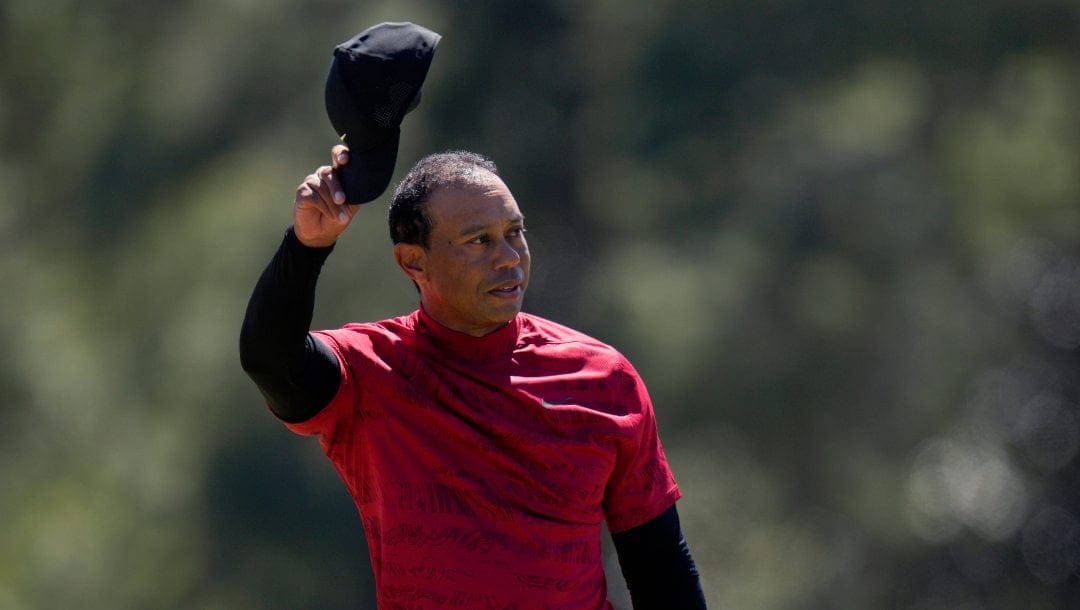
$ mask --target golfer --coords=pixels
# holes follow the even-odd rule
[[[306,177],[296,191],[291,228],[254,288],[240,335],[241,362],[276,416],[293,432],[316,436],[357,504],[365,530],[380,609],[610,609],[601,552],[601,524],[607,523],[636,610],[706,607],[695,566],[681,530],[675,504],[681,496],[662,449],[648,392],[633,366],[615,349],[579,332],[520,310],[529,283],[530,257],[522,212],[491,159],[469,152],[439,153],[419,160],[395,190],[388,215],[395,263],[419,291],[419,308],[401,317],[310,332],[317,274],[361,206],[346,204],[339,171],[350,161],[346,146],[331,150],[332,162]]]

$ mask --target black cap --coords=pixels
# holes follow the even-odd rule
[[[441,35],[412,23],[378,23],[335,47],[326,83],[325,100],[328,117],[339,136],[350,149],[350,162],[343,168],[342,177],[347,201],[352,204],[366,203],[379,197],[386,189],[391,179],[396,161],[401,123],[405,114],[415,108],[420,100],[422,86]]]

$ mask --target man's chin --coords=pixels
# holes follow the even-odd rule
[[[490,312],[489,319],[494,323],[501,325],[505,324],[513,320],[522,309],[522,301],[518,300],[512,304],[507,304],[495,310]]]

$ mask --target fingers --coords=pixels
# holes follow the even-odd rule
[[[324,166],[317,169],[315,173],[308,175],[297,190],[297,205],[312,207],[317,209],[326,216],[337,218],[339,221],[346,222],[352,216],[346,211],[349,206],[345,206],[345,197],[339,176],[328,166]]]
[[[294,209],[294,224],[297,236],[305,245],[318,247],[330,245],[335,242],[338,236],[351,222],[360,206],[347,204],[342,180],[339,172],[348,162],[348,149],[343,144],[332,148],[332,165],[321,166],[305,178],[297,188]]]
[[[340,144],[334,146],[331,150],[332,164],[333,170],[338,170],[349,162],[349,150],[345,145]]]
[[[348,148],[344,145],[339,144],[333,147],[331,151],[332,161],[332,170],[328,179],[330,184],[334,202],[338,204],[343,204],[346,200],[343,184],[342,185],[340,170],[348,163],[349,159]]]
[[[334,203],[339,205],[345,203],[346,199],[342,182],[337,171],[331,168],[320,168],[319,175],[321,180],[325,185],[330,195],[331,199]]]
[[[319,210],[324,213],[329,211],[332,200],[318,169],[316,172],[307,176],[297,189],[295,203],[297,207],[314,208]]]

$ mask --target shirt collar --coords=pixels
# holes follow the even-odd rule
[[[461,361],[487,361],[510,356],[516,347],[520,325],[520,315],[516,315],[511,321],[494,331],[481,337],[477,337],[448,328],[431,317],[421,308],[416,311],[416,331],[432,347],[434,352]]]

